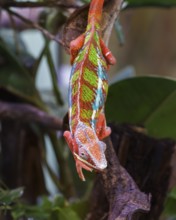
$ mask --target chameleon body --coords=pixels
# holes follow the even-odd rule
[[[85,180],[82,170],[83,168],[89,171],[96,170],[102,171],[107,165],[105,154],[106,144],[101,140],[109,135],[111,131],[106,125],[106,122],[104,114],[104,105],[106,100],[108,89],[107,71],[110,65],[115,63],[115,59],[108,48],[105,45],[101,38],[101,30],[100,26],[103,4],[104,0],[92,0],[90,6],[89,10],[87,27],[85,33],[74,40],[70,42],[70,48],[72,69],[70,78],[69,89],[69,121],[70,131],[65,131],[64,136],[73,154],[76,164],[77,171],[79,176],[82,180]]]

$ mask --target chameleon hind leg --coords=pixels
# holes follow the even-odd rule
[[[72,65],[74,61],[78,54],[79,50],[83,47],[85,36],[83,33],[82,35],[81,35],[75,39],[70,42],[70,52],[71,56],[70,61]]]
[[[103,40],[101,38],[100,40],[100,44],[102,51],[103,54],[106,60],[109,65],[114,65],[116,63],[116,59],[113,55],[111,51],[109,49],[105,44]]]
[[[99,139],[100,140],[101,140],[110,135],[111,131],[111,130],[108,126],[107,128],[106,121],[104,113],[100,113],[100,114],[97,121],[96,128],[96,133]]]

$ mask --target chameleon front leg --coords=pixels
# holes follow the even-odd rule
[[[77,147],[75,143],[74,145],[74,140],[72,136],[70,131],[65,131],[63,135],[64,136],[67,143],[74,157],[76,165],[77,172],[79,176],[82,181],[85,181],[85,178],[83,174],[82,169],[84,169],[88,171],[92,171],[92,168],[90,168],[81,161],[80,161],[78,153],[78,147]]]
[[[85,36],[83,33],[82,35],[81,35],[75,39],[70,42],[70,53],[71,57],[70,59],[71,65],[72,65],[74,61],[78,54],[79,50],[83,47]]]
[[[106,60],[109,65],[114,65],[116,63],[116,59],[113,55],[111,51],[109,49],[105,44],[103,40],[101,38],[100,40],[100,44],[102,51],[103,54]]]
[[[64,136],[68,146],[69,146],[70,149],[72,153],[75,151],[73,143],[73,139],[70,131],[65,131],[63,135]]]
[[[106,121],[104,113],[100,113],[100,114],[97,121],[96,126],[96,132],[97,136],[99,139],[100,140],[101,140],[110,135],[111,131],[111,130],[108,126],[107,128]]]

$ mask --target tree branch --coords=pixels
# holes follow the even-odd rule
[[[12,1],[0,1],[0,7],[5,8],[13,7],[22,8],[29,8],[46,7],[51,7],[56,8],[54,7],[69,8],[77,8],[80,6],[73,4],[66,4],[56,1],[52,1],[36,2],[26,1],[22,2]]]
[[[62,120],[57,118],[53,116],[51,116],[35,107],[31,106],[33,105],[25,104],[14,104],[0,101],[0,119],[11,119],[19,121],[26,123],[30,123],[31,122],[36,123],[47,128],[58,130],[61,130],[62,128]]]
[[[106,141],[107,147],[106,153],[106,157],[108,162],[108,166],[106,170],[101,174],[101,178],[105,192],[106,195],[109,202],[109,208],[110,206],[108,220],[113,220],[118,219],[120,220],[130,218],[128,219],[132,219],[132,215],[137,211],[141,211],[146,212],[150,210],[150,204],[151,196],[145,194],[141,192],[136,184],[132,178],[128,173],[125,168],[123,168],[120,164],[113,147],[110,139],[109,137]]]
[[[23,22],[36,29],[40,31],[45,36],[51,40],[53,40],[62,45],[64,45],[64,42],[61,40],[57,38],[56,37],[56,36],[52,34],[42,27],[36,23],[35,23],[16,12],[10,9],[6,9],[7,12],[12,15],[18,18],[23,21]]]
[[[126,169],[121,166],[115,152],[110,138],[106,138],[105,142],[107,146],[106,151],[106,157],[108,164],[107,168],[102,172],[98,174],[93,190],[91,198],[91,209],[86,219],[87,220],[101,219],[112,220],[124,220],[128,219],[132,220],[137,219],[132,215],[135,213],[148,212],[150,209],[150,204],[151,196],[144,193],[140,191],[138,187],[132,178],[126,170]]]
[[[123,0],[111,0],[106,3],[103,11],[103,15],[102,30],[102,34],[104,41],[108,44],[115,21],[118,17],[121,9],[122,3],[125,1]]]

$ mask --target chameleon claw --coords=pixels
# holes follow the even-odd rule
[[[76,166],[77,172],[79,176],[82,181],[85,181],[85,178],[83,174],[82,169],[84,169],[90,172],[94,171],[93,170],[93,168],[89,167],[87,161],[85,162],[87,163],[86,165],[83,161],[79,160],[81,159],[75,152],[74,155],[76,163]]]
[[[82,181],[85,181],[85,178],[82,171],[82,167],[78,166],[80,165],[76,163],[76,166],[77,172],[79,176]]]

